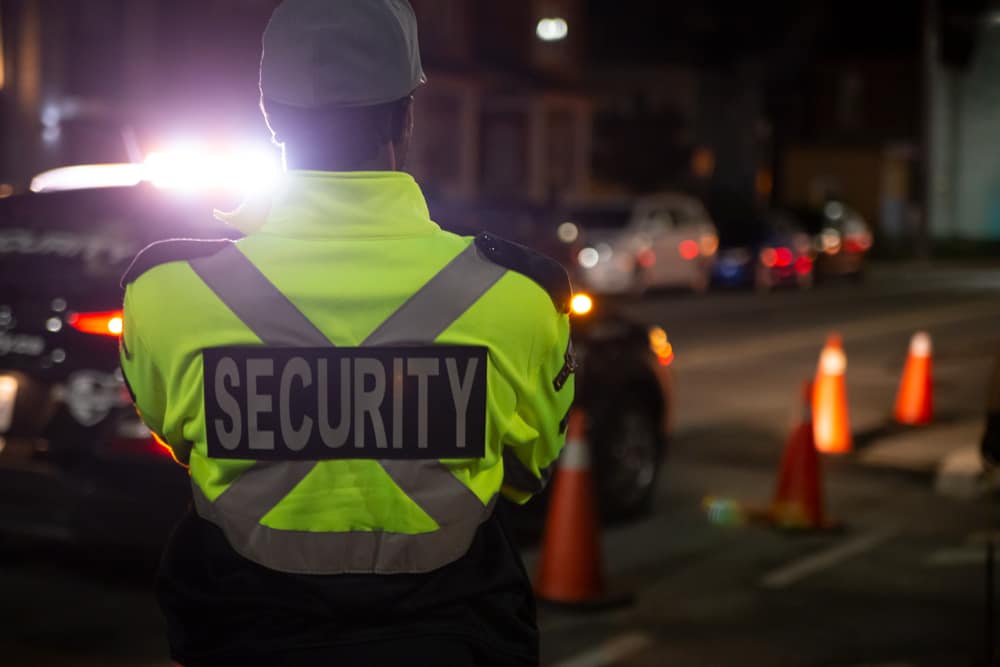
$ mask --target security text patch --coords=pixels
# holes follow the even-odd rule
[[[418,346],[387,348],[302,348],[236,347],[204,349],[204,386],[208,455],[216,458],[272,460],[482,458],[485,453],[486,374],[487,352],[485,347],[453,346]]]

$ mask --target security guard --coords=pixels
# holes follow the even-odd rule
[[[412,129],[412,93],[423,82],[414,12],[405,0],[286,0],[274,13],[264,34],[260,81],[263,111],[289,166],[286,186],[260,222],[236,221],[251,232],[239,242],[178,240],[155,244],[140,253],[127,273],[121,362],[136,404],[147,425],[190,470],[194,509],[178,526],[163,557],[157,583],[174,659],[186,665],[530,665],[538,661],[537,631],[529,579],[495,512],[499,494],[522,503],[541,490],[559,453],[574,389],[568,318],[569,281],[558,263],[486,234],[473,239],[446,233],[431,221],[420,188],[402,169]]]

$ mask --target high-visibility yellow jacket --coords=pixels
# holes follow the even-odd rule
[[[569,283],[559,265],[520,247],[484,235],[476,239],[449,234],[432,222],[418,185],[405,173],[360,172],[356,173],[292,172],[261,227],[238,242],[165,242],[144,251],[127,274],[121,364],[140,414],[149,428],[170,446],[177,460],[189,466],[197,514],[221,527],[232,547],[249,559],[279,571],[320,574],[355,572],[392,573],[430,571],[461,557],[501,493],[521,503],[541,489],[564,441],[563,431],[574,392],[568,314]],[[209,423],[204,360],[212,348],[377,348],[414,345],[486,348],[485,452],[479,457],[426,460],[382,460],[374,457],[295,460],[209,456],[210,432],[233,427],[225,420]],[[297,406],[292,424],[316,424],[315,407]],[[219,387],[246,400],[233,375]],[[272,404],[256,404],[258,421],[279,408]],[[314,369],[290,382],[318,381]],[[386,435],[413,443],[413,433]]]

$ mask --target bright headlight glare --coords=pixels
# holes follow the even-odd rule
[[[276,186],[281,176],[281,169],[277,155],[258,147],[249,147],[233,153],[208,151],[195,146],[187,146],[176,150],[152,153],[145,159],[143,178],[159,188],[188,190],[223,189],[249,194],[269,192]]]

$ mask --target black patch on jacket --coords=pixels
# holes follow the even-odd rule
[[[524,246],[500,238],[490,233],[483,232],[475,238],[476,248],[489,260],[499,265],[525,275],[546,290],[558,311],[562,313],[569,313],[572,288],[568,274],[561,264],[547,256]]]
[[[186,261],[212,255],[216,253],[232,241],[228,239],[205,240],[195,239],[171,239],[153,243],[139,252],[133,260],[120,281],[120,286],[124,288],[144,273],[158,265],[174,261]]]
[[[573,347],[572,340],[570,338],[564,357],[564,364],[553,381],[553,386],[556,392],[560,391],[568,380],[570,375],[576,372],[579,368],[579,364],[576,358]]]

